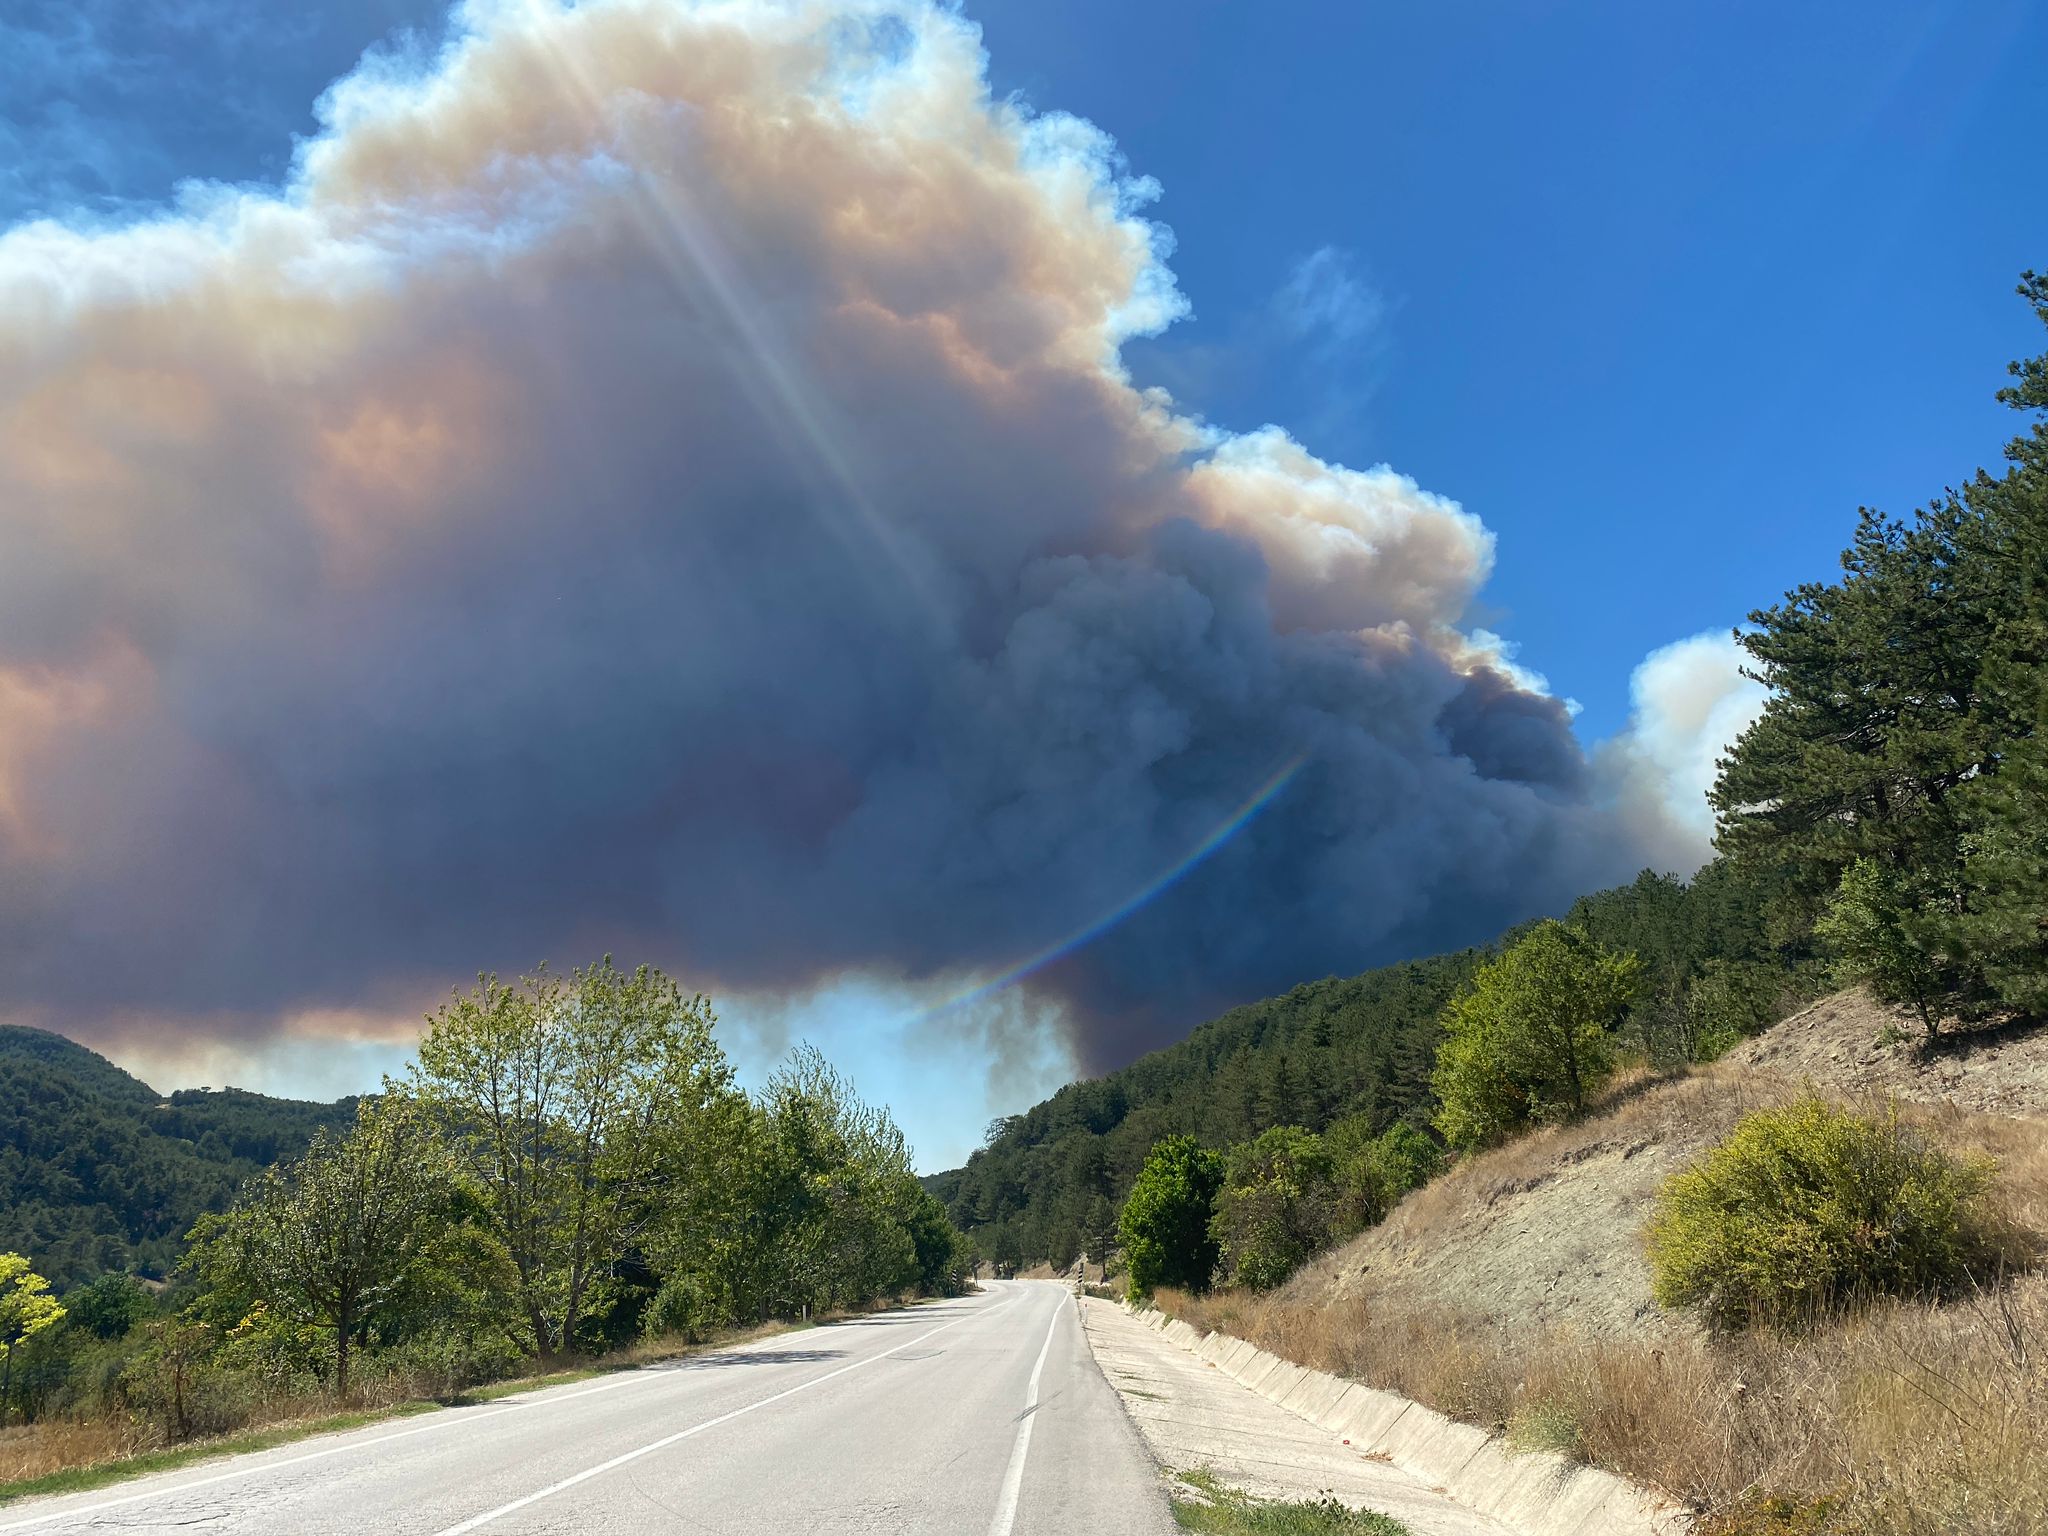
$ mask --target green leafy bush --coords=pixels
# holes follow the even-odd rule
[[[1375,1136],[1371,1131],[1371,1116],[1357,1115],[1335,1123],[1323,1137],[1334,1163],[1338,1194],[1340,1231],[1356,1231],[1378,1224],[1401,1198],[1436,1175],[1443,1165],[1443,1151],[1427,1134],[1409,1121],[1397,1121]]]
[[[1130,1294],[1136,1298],[1163,1284],[1198,1291],[1207,1289],[1220,1254],[1210,1230],[1216,1197],[1223,1183],[1222,1159],[1189,1136],[1173,1136],[1154,1144],[1120,1217],[1119,1234],[1128,1269]]]
[[[503,1333],[458,1331],[436,1328],[406,1340],[365,1361],[365,1370],[403,1385],[404,1391],[391,1391],[391,1396],[419,1396],[445,1400],[455,1398],[476,1387],[516,1375],[527,1359]]]
[[[1433,1084],[1439,1100],[1436,1124],[1450,1145],[1467,1149],[1492,1143],[1534,1122],[1565,1120],[1578,1115],[1615,1069],[1613,1029],[1635,999],[1641,972],[1635,956],[1606,950],[1580,930],[1552,921],[1540,923],[1496,960],[1478,968],[1469,990],[1452,1001],[1445,1013]]]
[[[1298,1126],[1278,1126],[1231,1150],[1211,1227],[1228,1274],[1238,1283],[1261,1291],[1278,1285],[1333,1238],[1337,1201],[1334,1164],[1322,1139]]]
[[[1988,1229],[1981,1205],[1993,1170],[1987,1159],[1960,1160],[1925,1142],[1890,1113],[1880,1119],[1835,1107],[1810,1094],[1786,1107],[1748,1114],[1724,1142],[1666,1182],[1647,1233],[1655,1296],[1666,1307],[1691,1309],[1716,1328],[1795,1323],[1863,1296],[1935,1294],[1954,1288],[1990,1256]]]
[[[691,1343],[699,1342],[715,1330],[732,1322],[722,1290],[707,1276],[687,1271],[669,1276],[648,1301],[639,1318],[643,1333],[650,1338],[673,1337]]]

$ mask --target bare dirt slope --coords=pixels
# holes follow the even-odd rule
[[[1606,1110],[1576,1125],[1546,1130],[1470,1160],[1400,1204],[1385,1223],[1301,1271],[1280,1298],[1302,1303],[1364,1297],[1490,1319],[1507,1329],[1566,1328],[1605,1339],[1688,1330],[1654,1305],[1639,1236],[1662,1180],[1728,1131],[1749,1110],[1787,1100],[1809,1083],[1834,1097],[1891,1096],[1935,1109],[1936,1129],[1962,1115],[2048,1117],[2048,1029],[1990,1031],[1956,1038],[1928,1051],[1920,1049],[1916,1021],[1855,991],[1825,998],[1737,1049],[1721,1062],[1678,1079],[1622,1085]],[[1965,1140],[1994,1149],[2033,1133],[2007,1122],[1974,1126]]]
[[[1887,1094],[1914,1101],[1985,1113],[2048,1117],[2048,1031],[2036,1026],[1961,1031],[1951,1026],[1933,1044],[1922,1046],[1923,1029],[1912,1014],[1877,1003],[1859,989],[1824,998],[1729,1053],[1728,1062],[1838,1091]]]

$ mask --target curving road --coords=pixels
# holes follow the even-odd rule
[[[1161,1536],[1175,1530],[1154,1465],[1088,1350],[1070,1293],[1053,1282],[996,1282],[979,1295],[826,1326],[668,1365],[328,1436],[83,1494],[0,1509],[0,1532],[224,1532],[237,1536],[451,1536],[550,1533],[924,1533],[928,1536],[1060,1536],[1079,1531]]]

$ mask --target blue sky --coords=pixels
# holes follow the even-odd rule
[[[1498,539],[1498,568],[1472,620],[1509,637],[1521,663],[1582,706],[1576,729],[1592,744],[1625,724],[1632,668],[1677,638],[1729,625],[1792,583],[1828,574],[1860,502],[1902,512],[1994,457],[2014,424],[1991,399],[2006,359],[2039,344],[2011,286],[2021,268],[2048,263],[2048,219],[2034,162],[2048,99],[2048,11],[2012,0],[1949,6],[1321,5],[988,0],[965,9],[983,27],[996,89],[1095,121],[1163,192],[1150,212],[1175,232],[1172,266],[1194,315],[1125,353],[1131,372],[1217,424],[1240,431],[1277,421],[1323,458],[1361,467],[1384,461],[1482,518]],[[112,224],[168,200],[183,181],[277,182],[322,90],[370,48],[426,48],[439,31],[440,6],[404,0],[13,3],[0,10],[0,226],[43,215]],[[743,991],[729,1009],[752,1074],[789,1033],[808,1033],[899,1108],[930,1164],[957,1157],[983,1118],[1056,1082],[1062,1068],[1029,1028],[939,1041],[888,992],[858,980],[802,1003]],[[309,1077],[287,1041],[258,1072],[264,1084],[341,1092],[386,1059],[348,1055]],[[228,1046],[180,1055],[195,1080],[223,1081],[239,1069]],[[1048,933],[1019,930],[1015,952],[1034,952]]]
[[[1501,541],[1489,597],[1525,662],[1585,706],[1580,729],[1597,738],[1621,724],[1632,661],[1673,637],[1732,622],[1798,580],[1830,574],[1859,503],[1903,512],[1994,456],[2013,425],[1991,398],[2007,359],[2035,346],[2034,322],[2010,292],[2019,271],[2048,262],[2048,209],[2034,152],[2048,123],[2048,8],[2005,0],[1984,4],[1137,4],[1026,0],[979,6],[997,82],[1097,119],[1165,190],[1157,213],[1180,237],[1174,263],[1197,317],[1140,357],[1226,424],[1286,421],[1318,451],[1354,463],[1384,460],[1480,514]],[[1277,340],[1251,347],[1294,263],[1331,248],[1385,317],[1335,357]]]

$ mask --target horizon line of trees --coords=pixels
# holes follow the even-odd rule
[[[623,971],[608,958],[562,976],[543,968],[512,983],[487,974],[431,1016],[415,1064],[359,1105],[353,1125],[318,1130],[303,1154],[250,1178],[231,1205],[196,1222],[174,1289],[161,1299],[128,1275],[109,1275],[62,1298],[71,1314],[25,1349],[0,1338],[18,1404],[28,1414],[120,1411],[155,1420],[172,1440],[234,1420],[234,1400],[284,1390],[345,1400],[364,1367],[458,1391],[532,1361],[603,1352],[651,1335],[699,1339],[718,1329],[859,1308],[905,1294],[954,1294],[965,1286],[972,1258],[938,1201],[918,1183],[904,1137],[886,1108],[869,1103],[813,1048],[801,1045],[754,1096],[742,1090],[714,1036],[711,1004],[650,965]]]

